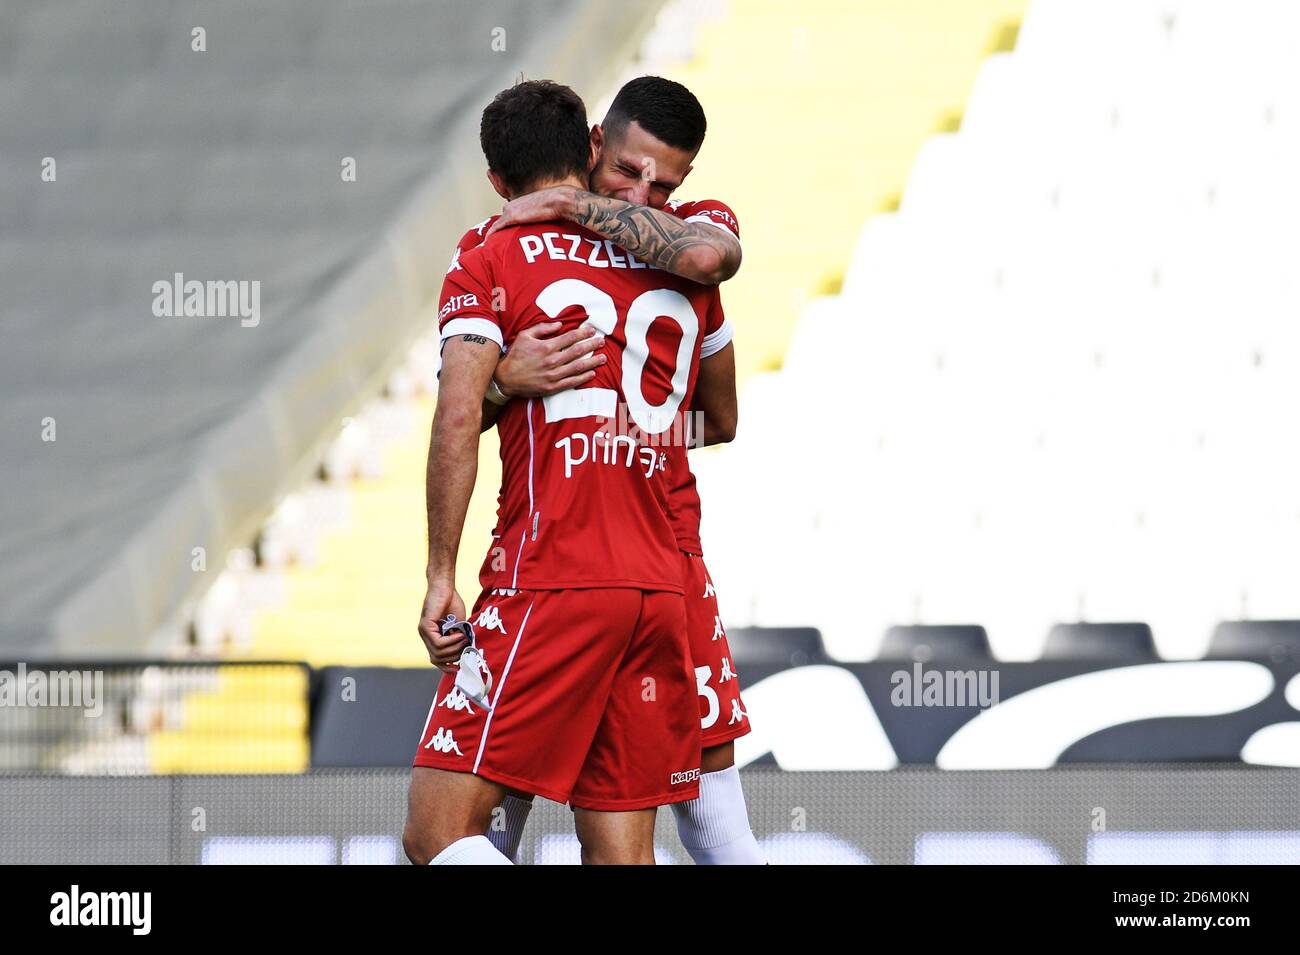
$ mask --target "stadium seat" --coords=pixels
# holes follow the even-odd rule
[[[827,661],[819,631],[813,628],[738,627],[727,631],[727,639],[732,651],[735,664],[739,667],[755,664],[778,664],[788,666],[800,666]]]
[[[1105,59],[1108,64],[1145,59],[1167,52],[1170,46],[1174,27],[1175,0],[1035,0],[1028,9],[1018,38],[1017,55],[1028,57],[1049,57],[1058,62],[1065,60],[1064,68]]]
[[[419,734],[429,712],[440,674],[431,668],[325,667],[318,674],[312,725],[312,762],[314,766],[351,767],[409,766],[419,742]],[[402,732],[393,733],[394,727],[402,728]]]
[[[1102,660],[1131,663],[1153,662],[1159,659],[1150,626],[1144,623],[1070,623],[1054,625],[1048,634],[1042,656],[1043,660]]]
[[[1236,659],[1243,658],[1265,660],[1279,663],[1300,660],[1300,620],[1245,620],[1222,622],[1216,627],[1206,659]]]
[[[982,625],[919,625],[901,626],[895,625],[887,630],[878,656],[879,660],[896,661],[993,660],[987,632]]]

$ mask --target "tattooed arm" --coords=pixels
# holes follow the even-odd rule
[[[573,214],[564,216],[606,237],[638,257],[672,273],[705,284],[719,284],[734,276],[740,264],[741,248],[739,240],[727,230],[705,222],[686,222],[667,212],[583,191],[571,190],[575,193],[572,206]]]
[[[672,273],[703,284],[716,285],[732,277],[742,261],[740,241],[726,229],[704,222],[687,222],[669,213],[618,199],[602,196],[570,186],[559,186],[533,192],[513,200],[505,206],[502,215],[489,230],[488,235],[504,227],[560,219],[572,221],[604,236],[639,258]]]

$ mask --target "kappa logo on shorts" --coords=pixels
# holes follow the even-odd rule
[[[704,599],[711,597],[716,596],[716,592],[712,584],[710,579],[706,577],[706,586],[701,598]]]
[[[433,748],[436,752],[443,753],[453,752],[460,757],[464,755],[457,744],[451,731],[440,726],[434,736],[424,748]]]
[[[727,725],[732,725],[743,722],[747,719],[747,714],[740,708],[740,699],[734,699],[731,701],[732,707],[731,715]]]
[[[500,617],[498,608],[494,605],[489,605],[482,610],[479,616],[474,622],[474,626],[479,629],[486,630],[496,630],[504,635],[508,633],[503,624]]]
[[[728,658],[723,657],[720,670],[719,683],[724,683],[736,679],[736,674]]]
[[[719,616],[715,614],[715,624],[712,641],[716,641],[726,636]]]
[[[457,687],[453,687],[438,705],[456,711],[465,711],[474,716],[475,712],[471,706],[470,702],[461,689]]]
[[[674,786],[697,781],[700,776],[700,769],[696,768],[691,770],[683,772],[675,772],[670,775],[670,785]]]

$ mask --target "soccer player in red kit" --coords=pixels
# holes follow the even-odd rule
[[[566,186],[536,191],[508,203],[502,216],[489,218],[465,234],[455,256],[508,225],[563,218],[593,229],[649,263],[707,285],[730,279],[740,264],[741,251],[738,219],[730,207],[716,200],[679,201],[670,198],[689,172],[704,139],[706,124],[703,108],[686,86],[660,77],[644,76],[629,81],[618,93],[603,123],[592,127],[590,140],[599,155],[586,192]],[[750,828],[732,741],[750,731],[738,679],[700,542],[700,499],[684,446],[668,448],[669,511],[682,559],[689,639],[698,686],[703,749],[700,799],[673,805],[682,842],[697,863],[754,864],[765,861]],[[493,386],[495,400],[546,395],[587,382],[602,358],[589,354],[591,340],[544,325],[525,331],[498,367]],[[694,404],[704,424],[695,446],[730,441],[736,430],[736,405],[733,352],[729,325],[705,341],[701,357],[711,374],[702,376]],[[514,857],[531,802],[514,794],[503,802],[504,825],[489,834],[499,849]]]
[[[429,455],[429,587],[419,626],[432,660],[444,669],[414,761],[405,845],[411,861],[506,863],[485,836],[493,810],[510,789],[572,804],[585,862],[653,862],[654,809],[698,796],[700,735],[695,709],[696,682],[687,645],[681,564],[666,499],[667,451],[693,395],[702,343],[725,326],[716,289],[684,280],[630,257],[606,238],[571,224],[559,222],[508,228],[457,257],[445,280],[440,313],[443,363]],[[466,616],[454,588],[456,553],[474,477],[484,397],[500,356],[525,328],[550,320],[598,328],[608,360],[587,385],[542,399],[514,402],[497,417],[503,467],[498,532],[480,575],[484,590],[474,606],[476,658],[454,656],[461,644],[440,627],[446,615]],[[481,136],[492,183],[506,199],[553,183],[583,184],[593,161],[581,100],[568,87],[537,80],[502,91],[483,113]]]

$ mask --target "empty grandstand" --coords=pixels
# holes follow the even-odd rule
[[[691,453],[703,500],[703,541],[755,732],[737,742],[757,832],[772,861],[915,862],[1294,861],[1295,772],[1300,756],[1300,444],[1288,419],[1300,396],[1300,290],[1290,258],[1300,156],[1300,7],[1288,0],[710,0],[634,3],[592,0],[194,2],[9,0],[0,11],[0,480],[0,699],[11,669],[56,682],[96,673],[95,713],[0,703],[0,800],[18,807],[0,861],[123,861],[396,863],[405,773],[436,677],[415,629],[424,583],[424,465],[437,386],[436,299],[456,238],[501,206],[484,179],[476,129],[481,106],[518,76],[553,76],[583,93],[594,122],[622,78],[655,71],[687,83],[708,109],[709,138],[678,198],[718,197],[742,220],[744,265],[721,292],[735,330],[742,403],[736,442]],[[470,601],[496,507],[497,443],[487,435],[461,556],[459,592]],[[553,805],[539,810],[523,856],[536,863],[577,861],[570,819]],[[1125,806],[1130,831],[1085,831],[1074,816],[1082,804]],[[166,813],[191,803],[228,810],[210,833]],[[789,806],[813,808],[814,831],[792,830]],[[660,861],[683,860],[662,818]]]
[[[14,3],[0,11],[3,64],[0,283],[3,287],[3,498],[0,509],[0,639],[13,659],[189,656],[213,632],[237,654],[247,615],[282,598],[283,580],[251,569],[308,560],[320,532],[350,514],[403,556],[420,553],[418,514],[395,514],[400,497],[366,510],[367,494],[302,483],[321,471],[333,478],[375,473],[376,463],[356,447],[404,425],[427,432],[428,402],[389,413],[362,410],[383,390],[401,397],[428,393],[436,367],[419,347],[452,243],[496,201],[481,174],[476,132],[480,102],[518,75],[564,74],[578,89],[604,89],[654,18],[654,9],[563,0],[475,5],[389,0],[361,7],[347,2],[191,4],[130,0],[106,14],[94,3]],[[150,740],[129,752],[86,743],[109,764],[128,769],[302,769],[307,762],[306,684],[294,668],[213,669],[198,681],[226,716],[208,721],[212,704],[185,694],[195,685],[178,676],[162,721],[125,724]],[[422,580],[417,556],[369,592],[342,629],[352,647],[400,646],[382,608],[410,634],[411,588]],[[269,762],[234,735],[251,685],[277,703],[267,732],[283,740]],[[306,649],[318,627],[299,617],[299,641],[278,658],[336,663]],[[27,746],[28,765],[50,768],[85,762]],[[223,726],[219,742],[201,746],[205,727]],[[239,614],[216,612],[233,590]]]
[[[5,175],[0,255],[5,330],[2,634],[8,646],[28,652],[123,653],[165,649],[186,624],[186,605],[212,583],[231,549],[250,545],[277,502],[313,473],[347,418],[376,394],[423,330],[453,242],[496,201],[481,174],[475,134],[479,101],[520,74],[568,73],[576,87],[603,87],[653,16],[653,8],[553,0],[472,6],[393,0],[360,6],[346,2],[169,4],[160,0],[129,0],[101,16],[98,3],[12,2],[1,13],[6,50],[0,136],[7,167],[32,173]],[[208,284],[237,282],[245,309],[209,309]],[[190,306],[157,286],[201,282],[205,293]],[[615,39],[589,42],[596,28]]]

